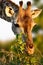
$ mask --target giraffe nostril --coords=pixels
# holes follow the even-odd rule
[[[29,44],[29,48],[33,49],[31,48],[33,48],[33,44]]]

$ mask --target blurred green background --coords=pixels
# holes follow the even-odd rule
[[[35,19],[35,22],[38,24],[35,28],[34,26],[33,32],[37,33],[36,34],[36,38],[35,36],[34,41],[41,53],[43,54],[43,0],[33,0],[33,6],[37,6],[35,7],[42,9],[42,11],[40,15]]]
[[[21,34],[16,36],[16,39],[12,41],[8,41],[4,43],[6,44],[1,44],[4,42],[0,42],[0,65],[43,65],[43,0],[33,0],[33,2],[32,6],[35,7],[42,9],[42,11],[40,15],[36,18],[34,20],[37,24],[33,29],[32,33],[33,31],[33,37],[34,35],[33,39],[35,46],[35,51],[33,55],[29,55],[24,51],[25,49],[25,44],[22,40],[21,36],[23,35]]]

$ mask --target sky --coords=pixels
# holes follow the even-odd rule
[[[0,18],[0,41],[2,41],[11,40],[15,38],[15,36],[12,30],[12,23],[6,21]],[[22,1],[20,0],[11,0],[14,2],[18,5],[19,5],[19,1]],[[29,0],[24,0],[26,1],[23,0],[23,1],[25,5],[27,1],[31,1]],[[32,4],[34,2],[31,0]],[[43,2],[43,0],[40,1]]]
[[[12,28],[12,23],[6,21],[0,18],[0,41],[2,41],[11,40],[15,38],[15,36],[13,32],[11,26]]]

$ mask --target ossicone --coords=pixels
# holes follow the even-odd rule
[[[27,6],[31,6],[31,2],[29,0],[27,3]]]
[[[23,1],[19,1],[20,6],[22,6],[23,5]]]

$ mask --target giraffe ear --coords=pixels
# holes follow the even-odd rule
[[[31,11],[32,13],[32,17],[33,19],[39,16],[39,15],[42,11],[42,9],[36,9]]]
[[[14,13],[14,12],[13,8],[6,6],[5,11],[6,16],[8,17],[12,17]]]

